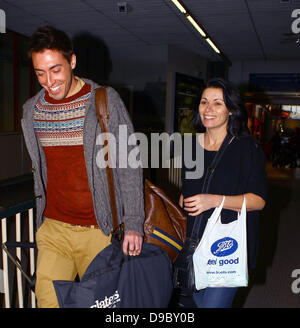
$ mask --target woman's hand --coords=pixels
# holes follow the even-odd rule
[[[207,194],[198,194],[184,199],[183,204],[184,202],[184,209],[188,212],[190,216],[196,216],[202,213],[203,212],[216,207],[220,205],[222,201],[223,196],[221,195]]]
[[[218,207],[222,203],[223,195],[209,194],[199,194],[183,199],[184,208],[189,214],[191,216],[196,216],[209,209]],[[240,212],[243,204],[244,196],[247,202],[246,203],[247,211],[262,210],[265,205],[265,200],[261,197],[253,193],[248,193],[244,194],[230,196],[226,196],[224,201],[223,208]]]

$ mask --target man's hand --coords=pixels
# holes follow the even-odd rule
[[[123,248],[123,253],[126,255],[135,256],[140,254],[142,247],[143,237],[140,233],[133,231],[128,231],[124,233]]]

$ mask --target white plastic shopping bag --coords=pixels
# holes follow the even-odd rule
[[[193,255],[193,260],[195,275],[195,285],[197,290],[203,289],[207,287],[239,287],[248,285],[247,247],[246,216],[246,200],[244,199],[242,208],[240,213],[237,213],[237,220],[227,224],[221,224],[221,212],[225,198],[224,196],[220,206],[216,208],[207,223],[204,233],[200,242]]]

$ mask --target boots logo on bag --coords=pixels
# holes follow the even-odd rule
[[[110,297],[106,296],[105,297],[103,300],[96,300],[94,305],[93,305],[89,308],[112,308],[116,307],[116,303],[120,302],[121,300],[118,290],[116,290],[114,294],[111,296]]]
[[[227,256],[232,254],[236,251],[238,247],[238,243],[237,242],[234,238],[226,237],[221,239],[220,239],[213,243],[211,247],[211,253],[216,256],[219,257]]]

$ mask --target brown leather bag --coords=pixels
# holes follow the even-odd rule
[[[181,250],[185,241],[186,235],[186,219],[179,206],[173,203],[171,199],[165,194],[165,192],[146,179],[145,182],[145,191],[144,195],[145,199],[145,215],[144,230],[145,234],[144,241],[147,242],[156,244],[163,248],[172,260],[173,262]]]
[[[144,242],[152,243],[157,245],[164,249],[171,259],[173,262],[181,250],[185,241],[186,235],[186,218],[179,206],[174,203],[165,193],[163,190],[157,187],[145,178],[144,189],[145,208],[144,237]],[[107,126],[109,115],[107,103],[107,96],[105,87],[96,88],[95,98],[97,117],[103,133],[108,131]],[[110,199],[113,221],[113,230],[118,229],[118,224],[113,176],[111,166],[107,164],[106,169],[108,181]],[[109,156],[105,159],[109,161]]]

